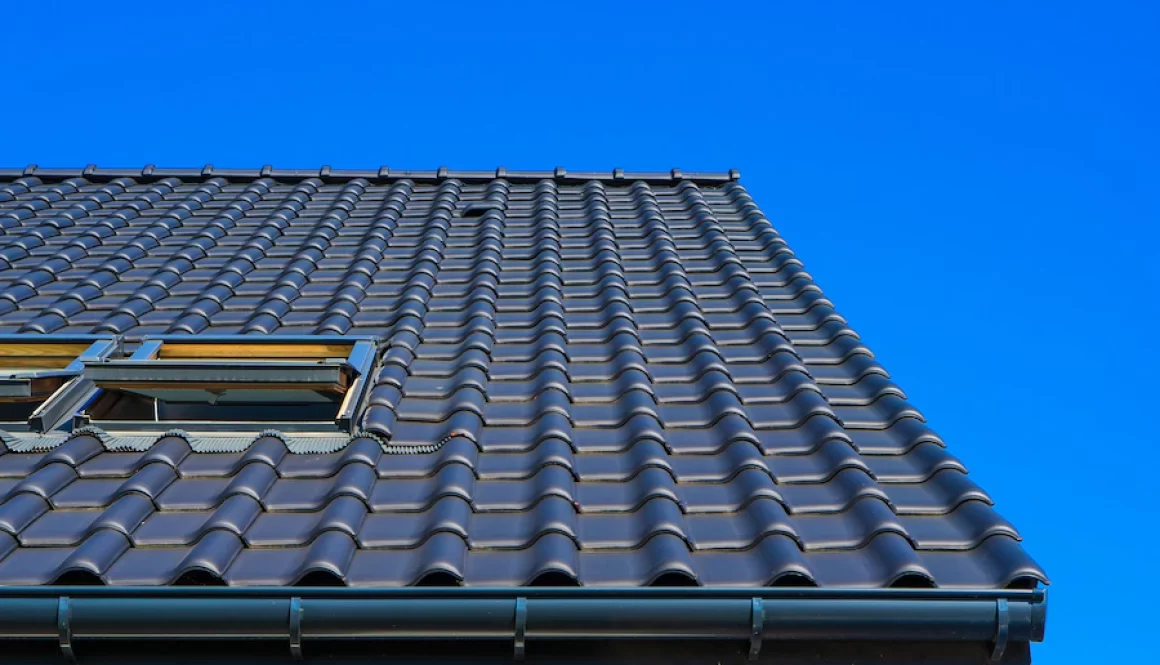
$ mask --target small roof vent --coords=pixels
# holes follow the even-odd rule
[[[486,201],[484,202],[478,202],[469,204],[462,209],[460,213],[460,218],[477,218],[482,217],[488,210],[502,210],[502,205],[497,202]]]

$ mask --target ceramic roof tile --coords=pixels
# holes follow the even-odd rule
[[[80,434],[49,450],[14,452],[0,442],[0,585],[58,583],[402,586],[415,584],[760,585],[999,587],[1032,585],[1047,578],[1019,545],[1019,536],[836,310],[740,184],[727,177],[507,174],[505,178],[416,172],[400,177],[368,172],[163,172],[0,172],[0,333],[114,333],[133,344],[145,334],[370,334],[383,340],[356,437],[332,453],[299,453],[277,436],[257,436],[237,452],[197,452],[197,434],[161,436],[143,451],[115,450],[96,436]]]

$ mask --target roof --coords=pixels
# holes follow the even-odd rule
[[[1047,580],[1011,526],[827,299],[731,171],[727,174],[516,172],[159,169],[0,169],[0,334],[118,334],[130,345],[154,334],[372,335],[382,340],[382,358],[358,432],[321,452],[295,448],[293,436],[273,431],[235,442],[191,431],[126,442],[89,428],[61,435],[42,446],[0,445],[0,585],[169,585],[173,584],[517,587],[525,585],[644,586],[1029,588]]]

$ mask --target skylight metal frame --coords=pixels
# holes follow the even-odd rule
[[[82,376],[86,363],[102,361],[113,356],[121,347],[120,338],[113,335],[41,335],[9,334],[0,336],[0,367],[7,358],[18,357],[29,366],[6,368],[0,376],[0,400],[33,399],[35,394],[35,382],[47,380],[62,380],[62,384],[39,404],[26,421],[0,421],[0,429],[20,431],[46,432],[66,424],[74,411],[77,404],[87,400],[96,390],[92,382]],[[76,347],[77,354],[62,368],[50,366],[71,355],[67,352],[47,353],[52,347],[70,347]],[[36,366],[27,359],[45,358],[44,366]],[[18,355],[13,351],[25,351]]]
[[[136,350],[128,358],[107,358],[84,363],[84,374],[99,390],[120,391],[133,388],[202,389],[212,386],[225,389],[284,390],[299,388],[340,391],[343,395],[334,421],[304,420],[127,420],[103,419],[88,412],[99,396],[95,394],[76,415],[73,426],[94,425],[108,431],[152,431],[178,429],[220,432],[248,432],[265,429],[332,434],[352,431],[377,358],[378,338],[372,336],[316,335],[301,336],[211,335],[155,335],[144,337]]]

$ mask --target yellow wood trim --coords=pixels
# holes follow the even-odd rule
[[[82,343],[0,343],[0,357],[66,357],[73,359],[82,354],[89,348],[90,344]]]
[[[20,369],[62,369],[68,366],[75,358],[75,356],[62,356],[58,357],[44,356],[0,356],[0,372],[5,368]]]
[[[161,347],[159,359],[230,359],[251,358],[320,359],[340,357],[346,358],[350,353],[354,344],[252,343],[227,343],[223,344],[203,343],[190,343],[166,341]]]
[[[285,390],[299,390],[304,389],[342,394],[347,391],[347,386],[339,383],[310,383],[306,382],[274,383],[193,382],[135,381],[121,381],[117,382],[101,382],[99,387],[112,390],[179,389],[192,390],[268,390],[272,391]]]

